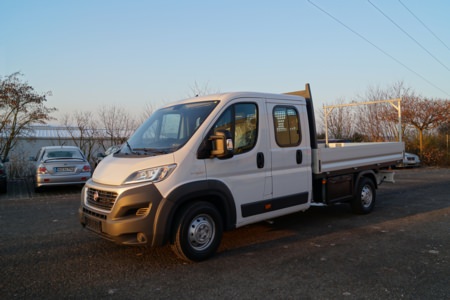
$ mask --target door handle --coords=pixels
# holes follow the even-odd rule
[[[257,167],[261,169],[262,168],[264,167],[264,154],[262,152],[258,152],[260,153],[257,153]]]
[[[303,159],[302,151],[301,150],[297,150],[296,153],[296,160],[297,164],[301,164]]]

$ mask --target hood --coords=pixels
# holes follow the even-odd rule
[[[96,168],[92,176],[92,180],[97,183],[108,185],[116,185],[114,186],[122,185],[125,180],[134,172],[145,169],[161,166],[172,164],[174,163],[174,158],[173,154],[165,154],[165,155],[138,157],[119,157],[112,155],[105,157]]]

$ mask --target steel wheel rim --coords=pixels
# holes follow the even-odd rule
[[[204,250],[210,246],[213,241],[215,234],[215,225],[213,219],[208,215],[203,214],[195,217],[191,222],[188,233],[188,239],[190,244],[192,248],[198,251]]]
[[[361,201],[363,206],[365,207],[369,207],[371,204],[373,200],[373,193],[371,188],[367,185],[366,185],[362,188],[361,193]]]

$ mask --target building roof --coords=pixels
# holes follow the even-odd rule
[[[76,127],[71,127],[47,125],[32,125],[30,129],[25,131],[21,133],[20,137],[23,138],[46,139],[64,139],[77,138],[82,135],[80,129]],[[106,129],[87,129],[84,131],[90,131],[83,134],[86,136],[109,137]],[[4,138],[9,135],[9,130],[7,129],[0,133],[0,137]]]

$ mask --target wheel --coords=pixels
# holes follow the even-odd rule
[[[182,259],[189,261],[202,261],[214,255],[220,243],[222,237],[223,229],[222,217],[216,207],[207,202],[198,202],[188,206],[184,209],[176,220],[171,246],[173,251]]]
[[[365,214],[370,213],[373,209],[375,204],[376,196],[376,191],[375,186],[372,180],[366,177],[360,179],[357,187],[354,199],[352,200],[351,205],[353,212],[359,214]]]

